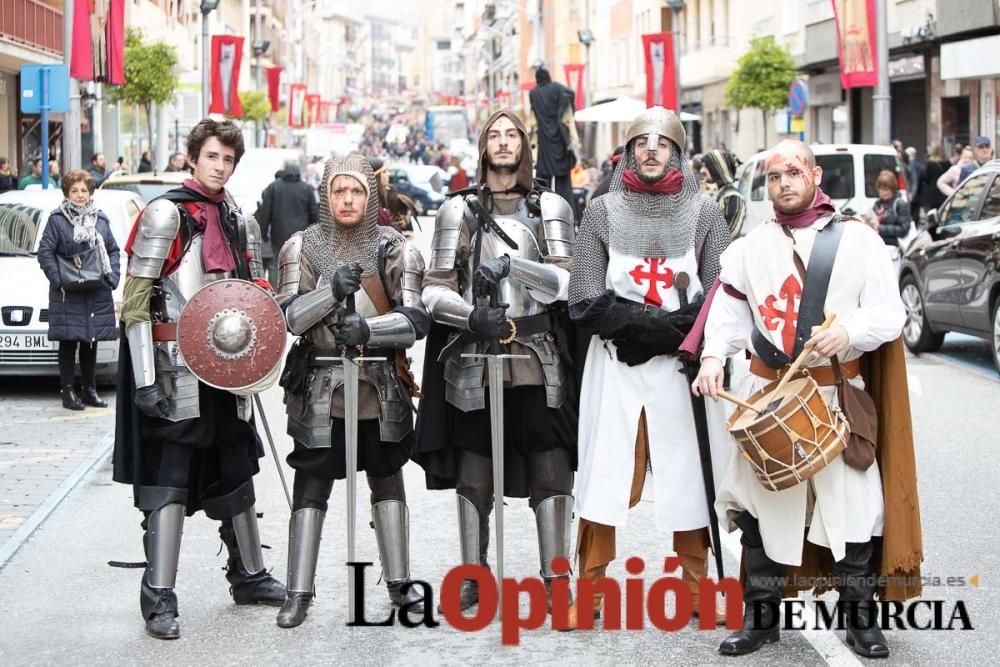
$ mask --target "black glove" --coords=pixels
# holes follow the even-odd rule
[[[365,345],[370,338],[370,329],[362,316],[356,313],[352,313],[343,317],[334,327],[335,343],[336,347],[352,347]]]
[[[645,317],[642,306],[633,302],[615,302],[608,307],[601,320],[598,333],[599,337],[606,340],[610,339],[621,338],[627,326],[638,318]]]
[[[473,295],[477,297],[488,297],[492,289],[497,287],[502,280],[510,274],[510,258],[507,256],[501,256],[483,261],[475,271],[472,280]]]
[[[616,349],[617,360],[630,366],[636,366],[645,363],[659,354],[645,346],[626,339],[613,339]]]
[[[507,304],[501,304],[497,307],[485,306],[476,306],[468,318],[470,330],[485,340],[499,340],[508,338],[512,331],[506,315]]]
[[[624,324],[617,328],[617,335],[612,339],[617,349],[617,359],[630,366],[639,365],[658,355],[675,354],[696,320],[702,304],[700,301],[670,312],[659,309],[650,309],[626,316]]]
[[[342,301],[348,296],[358,291],[361,285],[361,281],[362,267],[357,263],[351,263],[338,268],[334,275],[331,286],[334,298],[338,301]]]
[[[142,414],[153,417],[165,418],[169,413],[169,400],[164,393],[161,387],[157,383],[149,386],[138,388],[135,394],[135,402],[138,409]]]

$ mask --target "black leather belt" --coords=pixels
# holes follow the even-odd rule
[[[551,314],[547,312],[542,314],[521,318],[515,318],[514,321],[517,328],[517,339],[527,338],[533,335],[548,332],[553,329],[553,322]]]

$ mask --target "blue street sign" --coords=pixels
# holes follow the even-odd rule
[[[64,113],[69,111],[69,77],[68,66],[64,64],[47,64],[45,65],[22,65],[20,73],[20,88],[21,112],[25,114],[37,114],[41,112],[42,102],[42,70],[47,71],[48,83],[48,113]]]
[[[794,116],[802,116],[808,107],[808,89],[806,84],[802,79],[797,79],[791,85],[789,92],[789,109]]]

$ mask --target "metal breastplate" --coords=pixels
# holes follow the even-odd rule
[[[204,237],[201,233],[192,237],[188,250],[183,256],[175,271],[168,276],[161,279],[161,286],[163,297],[163,307],[162,312],[169,321],[176,322],[188,299],[204,286],[216,281],[234,277],[233,272],[206,272],[203,267],[202,252]]]
[[[540,219],[530,214],[522,202],[514,214],[506,216],[493,216],[500,228],[519,246],[516,250],[510,247],[495,234],[483,234],[483,243],[481,260],[507,255],[540,262],[544,257],[539,241]],[[541,314],[547,310],[547,306],[534,299],[526,287],[516,281],[506,278],[499,284],[499,302],[509,304],[507,315],[513,318],[518,318]],[[471,285],[465,298],[471,301]]]

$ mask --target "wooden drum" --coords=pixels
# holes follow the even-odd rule
[[[777,396],[771,395],[779,381],[772,382],[749,397],[747,402],[762,411],[758,413],[744,407],[737,407],[726,424],[744,455],[751,464],[760,482],[769,490],[778,491],[792,487],[807,480],[827,465],[844,450],[849,436],[849,426],[839,407],[830,405],[822,393],[819,385],[804,371],[802,376],[790,380]],[[766,412],[766,407],[776,399],[780,402],[774,411]]]

